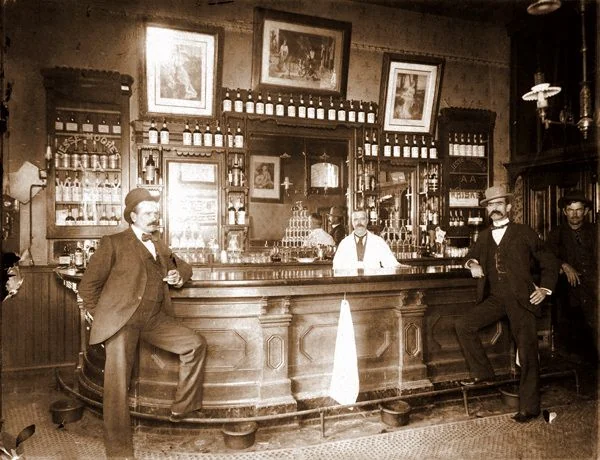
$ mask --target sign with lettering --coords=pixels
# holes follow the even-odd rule
[[[480,191],[451,190],[449,193],[449,207],[478,207],[480,199]]]

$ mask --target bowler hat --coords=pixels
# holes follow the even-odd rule
[[[138,204],[144,201],[158,201],[161,197],[152,195],[149,190],[142,188],[135,188],[130,191],[127,195],[125,199],[125,210],[123,214],[124,219],[131,225],[132,222],[130,215]]]
[[[341,217],[345,214],[344,213],[341,207],[336,206],[332,206],[334,207],[331,207],[329,212],[328,215],[336,217]]]
[[[505,185],[498,185],[487,188],[485,192],[485,199],[481,200],[480,205],[482,206],[486,205],[489,201],[500,198],[505,198],[514,196],[513,194],[507,191]]]
[[[573,202],[580,202],[586,207],[591,208],[592,204],[590,200],[586,198],[585,194],[579,190],[570,190],[565,193],[565,195],[558,200],[558,204],[559,208],[564,208]]]

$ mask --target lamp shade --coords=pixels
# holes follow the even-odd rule
[[[527,9],[527,12],[532,15],[542,15],[550,13],[556,10],[561,7],[561,0],[537,0],[530,4]]]

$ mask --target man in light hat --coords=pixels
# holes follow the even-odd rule
[[[331,227],[329,234],[332,236],[336,246],[337,246],[346,235],[346,230],[343,224],[343,220],[344,214],[343,209],[337,206],[332,206],[328,214],[328,219],[330,223]]]
[[[461,381],[462,385],[485,384],[494,379],[494,372],[478,334],[478,330],[508,316],[511,331],[516,344],[521,371],[519,390],[519,412],[512,417],[516,422],[525,423],[537,417],[540,411],[538,344],[536,319],[541,315],[541,302],[552,293],[558,276],[558,264],[556,258],[547,250],[535,231],[526,225],[510,222],[508,215],[511,209],[510,199],[513,195],[503,186],[492,186],[485,191],[485,199],[480,202],[486,208],[493,225],[484,230],[467,254],[465,266],[470,270],[473,277],[478,279],[476,305],[461,318],[456,321],[455,327],[472,379]],[[540,266],[540,282],[535,282],[531,268],[535,260]]]
[[[166,314],[170,307],[169,287],[180,288],[192,275],[192,267],[173,253],[159,238],[159,197],[152,195],[147,189],[137,188],[130,191],[125,198],[124,219],[131,225],[127,230],[102,238],[98,249],[89,264],[78,288],[84,306],[93,317],[89,345],[103,344],[106,356],[104,371],[103,408],[106,453],[108,457],[134,458],[130,415],[128,405],[128,389],[139,338],[157,347],[179,355],[180,359],[179,380],[174,401],[171,407],[171,420],[175,422],[188,418],[201,418],[203,372],[207,346],[204,338]]]
[[[558,200],[558,205],[566,219],[566,225],[562,224],[549,233],[547,241],[548,248],[558,258],[560,265],[560,276],[556,291],[557,305],[557,319],[556,324],[559,346],[567,352],[574,352],[596,363],[598,359],[598,292],[597,249],[598,230],[597,225],[589,221],[588,216],[592,205],[581,190],[571,190]]]

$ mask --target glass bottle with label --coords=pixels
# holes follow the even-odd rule
[[[158,144],[159,140],[159,134],[154,120],[151,120],[150,129],[149,127],[148,134],[148,143],[151,144]],[[94,143],[95,145],[95,140]]]
[[[55,171],[55,202],[59,202],[63,201],[63,185],[60,179],[59,171]]]
[[[287,116],[292,118],[296,117],[296,108],[292,94],[290,94],[290,97],[289,102],[287,108]]]
[[[62,131],[65,129],[64,122],[61,117],[60,113],[57,113],[54,125],[55,127],[55,131]]]
[[[356,123],[356,111],[354,105],[354,101],[351,100],[349,104],[349,107],[347,115],[348,122],[354,123],[355,121]]]
[[[282,99],[281,94],[278,94],[277,102],[275,108],[275,115],[278,116],[283,117],[285,114],[285,107],[282,101]]]
[[[300,99],[298,109],[297,111],[299,119],[300,118],[305,118],[307,117],[307,113],[306,108],[303,97],[303,95],[300,95]]]
[[[411,148],[411,158],[419,158],[419,147],[417,143],[417,140],[416,135],[413,135],[412,143]]]
[[[85,224],[84,213],[83,205],[77,207],[77,216],[75,220],[75,225],[76,225],[80,226]]]
[[[239,148],[240,149],[244,148],[244,136],[240,127],[239,121],[237,124],[235,136],[234,140],[234,144],[235,148]]]
[[[388,158],[392,156],[392,146],[390,143],[389,136],[387,132],[386,131],[383,152],[383,156]]]
[[[233,105],[234,111],[238,113],[242,113],[244,108],[244,104],[241,98],[241,94],[239,88],[236,93],[236,98]]]
[[[327,119],[330,121],[335,121],[337,113],[336,114],[336,109],[333,102],[333,97],[330,96],[329,109],[328,107],[327,115]]]
[[[192,134],[192,144],[195,146],[201,146],[202,144],[202,133],[199,127],[199,124],[197,120],[195,126],[193,133]]]
[[[224,145],[224,136],[221,130],[219,121],[217,119],[216,133],[215,131],[214,138],[214,143],[215,147],[223,147]]]
[[[368,132],[365,130],[364,150],[364,153],[365,157],[370,157],[371,155],[371,143],[370,141]]]
[[[309,101],[307,111],[307,118],[311,119],[315,119],[316,117],[316,109],[315,109],[312,97],[312,95],[309,95]]]
[[[85,118],[84,123],[82,123],[82,132],[87,133],[93,133],[94,129],[93,124],[91,121],[90,116],[88,113]],[[102,118],[102,122],[108,129],[108,125],[107,125],[105,120],[103,119]],[[103,132],[101,131],[100,130],[100,125],[99,127],[99,132]]]
[[[246,113],[251,113],[249,114],[255,113],[255,103],[253,99],[252,92],[248,89],[247,95],[246,104],[245,102]]]
[[[404,141],[402,149],[402,156],[405,158],[410,158],[411,154],[411,148],[409,142],[408,135],[405,135],[404,137]]]
[[[448,155],[450,156],[454,156],[454,142],[453,138],[452,133],[448,133]]]
[[[343,100],[340,100],[339,107],[337,113],[337,117],[338,121],[345,122],[346,120],[346,111],[345,109]]]
[[[325,112],[322,101],[321,97],[319,95],[318,103],[316,111],[316,118],[319,120],[324,120],[325,118]]]
[[[434,159],[438,159],[437,146],[435,139],[431,138],[428,155],[429,155],[429,158]]]
[[[222,108],[223,112],[231,112],[232,110],[232,100],[231,100],[229,95],[229,91],[226,90],[224,100],[223,98],[222,104]]]
[[[401,147],[399,143],[398,136],[396,133],[394,136],[394,142],[392,150],[392,155],[394,158],[398,158],[401,157]]]
[[[234,146],[234,136],[232,132],[229,124],[227,124],[226,139],[228,149],[229,148],[233,148]]]
[[[170,137],[169,134],[169,130],[167,127],[166,119],[164,119],[163,122],[162,127],[160,131],[160,143],[163,144],[169,144]]]
[[[360,102],[359,100],[359,105],[357,115],[357,119],[358,123],[365,123],[366,119],[366,113],[364,109],[363,103],[362,99]]]
[[[228,225],[235,225],[236,221],[236,210],[231,199],[232,198],[229,198],[228,207]]]
[[[66,123],[66,130],[70,132],[77,132],[78,130],[78,124],[73,113],[71,113],[67,122]]]
[[[74,263],[77,270],[83,270],[84,266],[84,253],[82,247],[81,242],[77,242],[77,245],[74,254]]]
[[[152,154],[150,154],[147,159],[145,164],[144,171],[144,177],[145,183],[149,185],[154,184],[155,180],[155,171],[156,167],[154,159]]]
[[[246,214],[243,196],[240,200],[239,206],[236,211],[236,223],[239,225],[245,225],[246,221],[245,216],[246,218]]]
[[[265,114],[270,116],[274,115],[274,105],[271,98],[270,93],[267,93],[267,100],[265,104]]]
[[[255,106],[256,115],[257,114],[261,115],[265,114],[265,104],[262,99],[262,94],[260,93],[259,92]]]
[[[79,173],[80,172],[76,171],[75,172],[74,178],[71,185],[71,200],[76,202],[80,202],[82,199],[81,183],[79,177]]]
[[[371,139],[372,139],[371,144],[371,157],[375,157],[379,156],[379,148],[376,131],[372,130],[371,133],[372,134]]]
[[[68,225],[75,225],[75,219],[73,216],[71,207],[68,207],[67,215],[65,219],[65,224]]]
[[[372,124],[374,124],[376,121],[376,116],[374,108],[372,104],[372,102],[370,102],[367,114],[367,123]]]
[[[203,136],[203,145],[207,147],[209,147],[213,146],[213,135],[208,122],[206,126]]]
[[[428,157],[429,150],[425,140],[425,135],[421,136],[420,156],[421,159],[427,159]]]
[[[191,146],[193,142],[192,132],[191,131],[189,127],[189,121],[186,120],[184,129],[182,135],[182,139],[183,145],[187,146]]]

